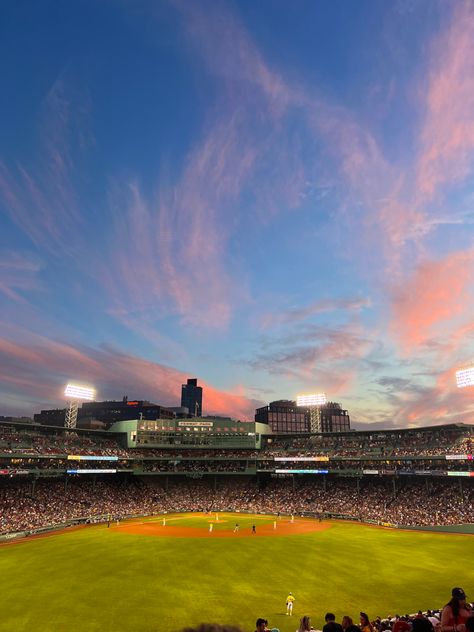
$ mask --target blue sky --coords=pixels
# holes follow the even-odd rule
[[[95,384],[100,398],[136,397],[176,406],[185,377],[198,377],[205,387],[204,411],[251,419],[256,405],[302,392],[322,391],[348,409],[356,425],[407,426],[473,420],[473,390],[457,391],[453,373],[474,358],[473,284],[474,268],[474,5],[472,1],[319,2],[39,2],[6,4],[0,20],[0,74],[3,84],[0,106],[0,392],[1,414],[30,414],[41,407],[61,405],[63,384],[71,378]]]

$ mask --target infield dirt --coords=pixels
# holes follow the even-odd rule
[[[168,524],[164,526],[158,522],[126,523],[115,525],[110,528],[135,535],[142,535],[160,537],[199,538],[249,538],[289,536],[323,531],[330,528],[330,524],[313,520],[299,519],[294,522],[286,521],[278,521],[275,529],[272,523],[257,525],[255,534],[249,526],[242,527],[234,533],[234,528],[229,523],[229,529],[214,529],[211,533],[205,524],[202,528],[172,525]],[[209,519],[206,524],[214,522]]]

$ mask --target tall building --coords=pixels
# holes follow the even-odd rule
[[[297,406],[295,401],[289,400],[278,400],[256,410],[255,417],[256,422],[268,424],[272,429],[273,433],[280,434],[307,433],[311,433],[311,410],[305,407]],[[343,410],[339,404],[334,402],[329,402],[319,407],[320,418],[319,422],[322,433],[345,432],[350,430],[350,418],[347,410]]]
[[[202,417],[202,396],[203,388],[197,385],[197,378],[189,378],[186,385],[182,385],[181,404],[182,407],[187,407],[191,416],[194,417]]]
[[[274,433],[306,433],[310,431],[310,423],[309,416],[306,409],[297,406],[295,401],[289,400],[278,400],[256,410],[255,421],[261,423],[268,424]]]
[[[339,403],[335,402],[328,402],[323,406],[321,408],[321,431],[325,433],[346,432],[350,431],[350,417],[348,411],[343,409]]]

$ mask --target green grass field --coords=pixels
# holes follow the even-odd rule
[[[245,631],[253,631],[256,617],[263,616],[283,632],[295,632],[301,615],[310,614],[316,627],[321,627],[325,611],[332,610],[339,618],[346,613],[357,619],[360,610],[366,610],[371,617],[445,605],[453,586],[463,586],[471,597],[474,581],[471,560],[474,553],[474,538],[467,536],[377,529],[356,524],[332,523],[327,530],[308,534],[275,537],[223,538],[177,538],[134,535],[101,525],[0,547],[0,632],[173,632],[189,625],[205,621],[239,624]],[[272,522],[274,518],[221,515],[214,528],[230,530],[237,520],[243,529],[249,530],[252,523]],[[207,520],[191,516],[180,519],[179,526],[208,527]],[[293,618],[285,617],[285,596],[291,590],[296,598]]]

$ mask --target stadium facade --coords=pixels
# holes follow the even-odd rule
[[[0,534],[23,527],[21,512],[15,511],[11,499],[16,497],[32,511],[33,518],[24,513],[27,529],[51,523],[89,520],[111,510],[108,499],[122,495],[127,503],[138,494],[147,501],[144,505],[133,505],[133,513],[169,510],[235,510],[305,512],[365,521],[390,522],[412,525],[425,524],[474,524],[474,427],[465,423],[413,429],[353,431],[332,433],[275,433],[268,424],[201,417],[190,419],[118,420],[107,430],[68,429],[21,422],[0,422]],[[61,509],[63,498],[68,500],[68,512]],[[431,498],[428,509],[420,504]],[[78,505],[71,503],[71,497],[79,499]],[[57,517],[51,510],[59,507]],[[433,510],[439,506],[450,510]]]

